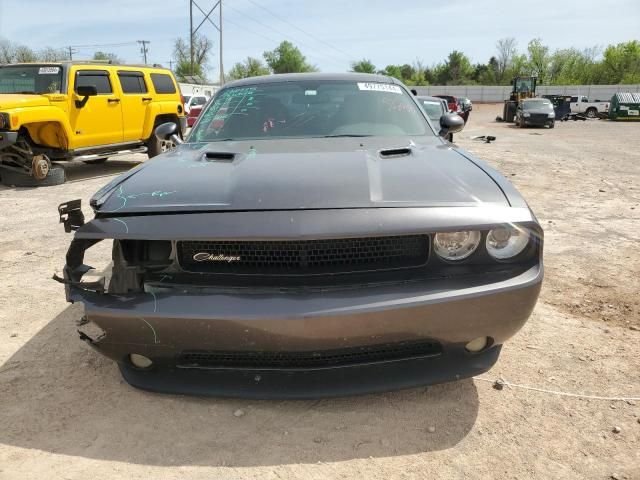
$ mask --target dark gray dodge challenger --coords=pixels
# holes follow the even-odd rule
[[[502,344],[523,326],[535,305],[542,282],[543,230],[519,192],[494,169],[443,139],[463,124],[456,115],[445,115],[433,125],[407,88],[391,77],[358,74],[290,74],[245,79],[228,84],[209,102],[183,144],[172,124],[159,125],[155,135],[178,144],[176,148],[116,178],[91,197],[95,218],[85,224],[78,199],[58,207],[66,229],[76,231],[66,257],[63,279],[68,301],[84,303],[85,314],[79,322],[79,337],[117,363],[130,385],[153,391],[203,395],[267,398],[312,398],[398,389],[455,380],[486,372],[497,360]],[[112,264],[102,277],[90,282],[84,253],[106,239],[112,241]]]

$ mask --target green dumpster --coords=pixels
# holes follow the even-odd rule
[[[615,93],[611,99],[609,111],[609,119],[614,120],[633,120],[640,121],[640,93]]]

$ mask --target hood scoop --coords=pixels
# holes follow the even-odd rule
[[[204,159],[211,161],[215,161],[232,162],[235,158],[236,153],[226,152],[215,152],[207,151],[204,155]]]
[[[412,151],[410,147],[401,147],[403,148],[398,148],[382,150],[379,153],[380,157],[385,158],[389,158],[402,157],[410,155]]]

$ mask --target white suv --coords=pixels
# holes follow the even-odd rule
[[[193,106],[201,106],[205,105],[208,100],[207,96],[201,95],[195,95],[191,96],[184,96],[185,102],[184,107],[187,114]]]

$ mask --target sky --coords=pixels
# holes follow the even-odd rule
[[[223,57],[225,70],[248,56],[262,57],[262,52],[273,49],[283,40],[289,40],[299,47],[310,63],[327,72],[347,72],[351,61],[368,58],[380,69],[389,64],[412,63],[418,59],[428,66],[443,61],[451,50],[461,50],[475,62],[486,62],[495,52],[495,43],[500,38],[515,37],[522,52],[530,39],[538,37],[553,50],[560,48],[602,46],[640,38],[640,0],[537,0],[521,2],[500,0],[223,0]],[[96,50],[112,52],[128,63],[142,63],[142,58],[137,40],[148,40],[148,62],[169,66],[174,39],[189,36],[189,0],[0,0],[0,37],[27,45],[36,50],[46,47],[63,48],[72,45],[76,51],[74,59],[89,59]],[[201,31],[215,42],[207,74],[214,79],[218,74],[218,31],[206,21]],[[215,4],[215,0],[195,0],[206,13]],[[198,25],[204,16],[194,6],[194,23]]]

